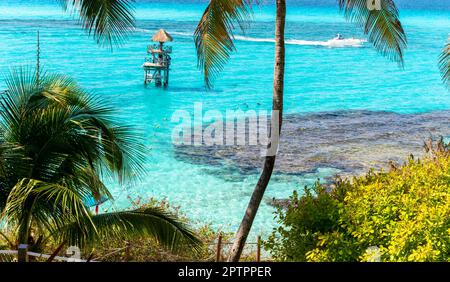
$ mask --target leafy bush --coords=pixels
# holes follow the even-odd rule
[[[115,262],[126,261],[142,262],[181,261],[214,261],[216,256],[214,243],[218,236],[219,232],[215,230],[209,225],[204,225],[194,230],[197,237],[203,244],[196,248],[192,248],[190,245],[182,246],[176,250],[169,250],[152,237],[148,236],[144,236],[132,239],[128,238],[112,238],[98,243],[94,249],[86,249],[82,251],[87,256],[92,252],[94,260]],[[180,207],[171,205],[165,199],[159,200],[152,198],[144,201],[140,198],[133,200],[129,197],[134,209],[151,208],[159,208],[166,212],[175,215],[182,223],[189,224],[189,219],[180,211]],[[232,234],[222,232],[223,241],[230,239]],[[130,245],[128,254],[125,249],[127,241]]]
[[[422,160],[414,160],[412,156],[405,165],[399,168],[394,167],[388,172],[383,171],[376,173],[372,171],[365,176],[347,180],[338,180],[329,189],[317,182],[312,189],[305,188],[305,193],[301,197],[295,191],[286,208],[277,208],[276,217],[281,225],[276,228],[265,243],[265,247],[272,255],[274,259],[281,261],[371,261],[375,260],[388,261],[450,261],[450,154],[448,148],[439,142],[436,150],[430,151],[429,155]]]

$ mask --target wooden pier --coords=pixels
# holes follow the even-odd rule
[[[154,82],[156,87],[160,87],[162,86],[167,87],[169,83],[169,75],[170,71],[171,59],[170,55],[172,52],[172,46],[164,46],[164,43],[173,41],[173,39],[165,30],[161,29],[152,37],[152,41],[160,43],[159,44],[149,45],[147,48],[147,56],[143,65],[144,73],[144,84],[146,85],[150,84]]]

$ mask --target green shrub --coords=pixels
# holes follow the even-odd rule
[[[219,231],[214,230],[210,225],[206,224],[194,230],[196,235],[204,244],[198,248],[194,249],[187,245],[176,251],[169,251],[153,238],[149,236],[143,236],[139,238],[131,239],[123,238],[111,239],[100,242],[96,246],[94,250],[87,249],[82,251],[86,256],[92,252],[95,260],[112,262],[131,261],[135,262],[188,261],[215,261],[215,250],[213,244],[218,236]],[[143,200],[140,198],[133,200],[129,197],[134,209],[150,207],[158,207],[171,214],[174,214],[181,222],[190,223],[188,218],[180,211],[180,207],[169,204],[165,199],[161,200],[154,198],[147,200]],[[224,240],[228,240],[231,234],[221,232]],[[128,255],[125,249],[126,241],[130,245]]]
[[[286,208],[278,208],[276,216],[280,224],[273,232],[265,243],[265,247],[272,255],[274,259],[281,261],[369,261],[373,260],[390,261],[450,261],[450,152],[440,143],[437,150],[422,160],[411,159],[402,167],[376,173],[372,171],[365,176],[347,180],[339,180],[330,189],[318,183],[311,189],[305,189],[304,195],[300,197],[296,192],[291,196],[289,204]]]

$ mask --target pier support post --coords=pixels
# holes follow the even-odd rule
[[[169,81],[169,76],[170,70],[168,67],[167,74],[166,83],[168,87]]]
[[[158,87],[160,87],[162,84],[161,70],[159,69],[157,72],[157,73],[155,81],[155,85]]]

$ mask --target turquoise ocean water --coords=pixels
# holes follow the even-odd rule
[[[137,29],[124,46],[111,52],[107,49],[98,47],[78,26],[72,15],[64,13],[53,1],[1,0],[0,5],[0,73],[6,74],[10,67],[34,63],[36,30],[41,33],[42,62],[48,71],[63,72],[77,79],[81,85],[108,99],[120,112],[127,123],[136,125],[143,129],[148,150],[145,180],[137,185],[121,187],[111,182],[111,188],[116,198],[115,202],[101,205],[104,210],[130,208],[129,196],[133,199],[150,197],[167,198],[170,203],[181,206],[181,210],[198,224],[207,223],[232,231],[237,227],[258,176],[254,174],[235,178],[223,177],[225,168],[183,162],[175,157],[171,137],[172,128],[177,125],[169,120],[176,110],[193,111],[194,102],[202,102],[204,111],[235,109],[269,110],[271,105],[271,91],[273,67],[273,29],[274,7],[269,3],[255,9],[255,20],[247,34],[239,36],[236,44],[238,49],[215,84],[214,91],[204,91],[201,73],[197,70],[195,51],[191,34],[205,7],[205,1],[138,1],[136,7]],[[432,6],[426,1],[401,1],[401,19],[408,35],[409,45],[405,55],[406,69],[402,70],[376,53],[367,42],[361,47],[335,48],[325,45],[338,32],[348,37],[366,39],[353,24],[347,23],[339,13],[334,1],[296,1],[289,1],[286,35],[288,39],[285,108],[287,113],[302,113],[362,109],[376,111],[391,111],[402,114],[427,112],[450,109],[450,95],[442,85],[437,68],[437,58],[450,32],[450,0],[438,1]],[[166,90],[143,86],[143,72],[141,68],[150,36],[161,27],[167,29],[174,37],[170,88]],[[293,191],[320,178],[329,177],[335,170],[324,167],[316,172],[304,175],[285,175],[276,177],[267,190],[267,199],[288,197]],[[273,208],[264,201],[255,223],[253,233],[265,232],[273,227]],[[4,82],[0,80],[0,88],[4,88]]]

